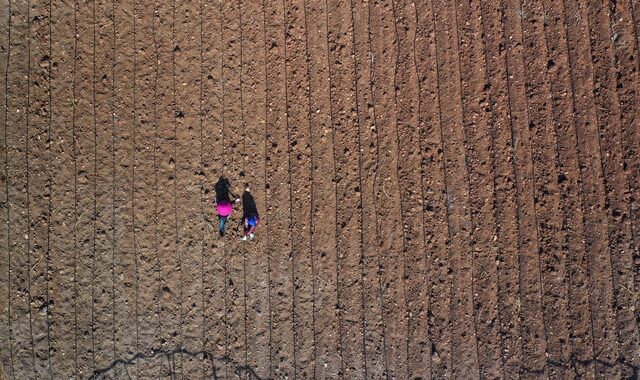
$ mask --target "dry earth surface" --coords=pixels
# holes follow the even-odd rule
[[[0,370],[7,379],[243,379],[321,378],[365,379],[521,378],[638,379],[640,368],[640,207],[640,0],[212,0],[0,0],[0,116],[2,169],[0,199]],[[213,186],[222,174],[231,180],[235,194],[249,184],[263,218],[254,241],[240,242],[239,209],[232,217],[228,236],[218,237]]]

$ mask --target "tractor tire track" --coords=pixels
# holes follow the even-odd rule
[[[266,116],[267,112],[266,103],[266,58],[263,3],[244,0],[241,4],[242,10],[242,57],[241,61],[242,79],[242,103],[245,119],[244,125],[243,148],[245,156],[245,180],[252,190],[259,211],[265,216],[266,195],[265,154]],[[266,250],[266,220],[262,220],[263,225],[258,233],[264,237],[254,240],[254,244],[247,248],[246,279],[245,285],[247,290],[246,299],[247,320],[245,321],[247,334],[247,366],[251,367],[259,376],[267,377],[270,372],[271,364],[270,338],[271,334],[270,309],[270,253]]]
[[[373,60],[372,67],[372,85],[373,105],[378,123],[376,133],[378,169],[376,181],[376,201],[380,226],[380,237],[382,287],[384,303],[383,313],[385,321],[394,322],[386,324],[386,353],[388,360],[388,376],[394,378],[407,376],[407,348],[406,272],[405,256],[396,257],[398,252],[403,252],[402,216],[400,206],[400,190],[398,180],[398,158],[397,154],[398,142],[394,81],[389,80],[395,76],[396,52],[398,42],[395,37],[395,21],[393,15],[392,3],[388,1],[378,5],[370,4],[370,35]]]
[[[548,49],[544,26],[547,16],[540,2],[523,2],[521,23],[523,27],[524,58],[527,102],[529,113],[529,129],[531,133],[534,189],[534,207],[537,223],[540,269],[541,274],[546,351],[550,360],[557,363],[566,363],[569,358],[567,315],[567,305],[564,301],[567,293],[566,272],[566,254],[557,254],[562,248],[563,238],[561,230],[563,217],[561,205],[560,172],[558,165],[557,120],[553,118],[553,100],[548,76],[553,74],[555,67],[555,61],[549,58]],[[545,370],[552,377],[567,377],[563,367],[551,366]]]
[[[516,175],[510,101],[507,55],[505,48],[505,32],[503,24],[504,14],[504,2],[481,2],[480,7],[485,48],[484,53],[488,91],[488,106],[491,112],[489,130],[491,138],[493,184],[493,207],[495,215],[496,229],[493,239],[496,246],[497,278],[497,321],[500,339],[500,352],[502,376],[506,378],[516,378],[522,362],[520,317],[518,307],[520,299],[518,290],[519,270],[519,253]]]
[[[93,119],[94,145],[93,157],[94,161],[92,189],[94,193],[93,214],[92,259],[92,282],[91,287],[93,312],[92,319],[92,329],[94,333],[94,344],[93,359],[95,368],[103,368],[117,358],[115,342],[115,333],[113,260],[115,248],[113,224],[114,211],[113,206],[113,120],[114,104],[113,81],[117,73],[113,71],[114,53],[114,15],[113,2],[102,0],[96,0],[93,9],[93,103],[94,115]],[[118,377],[118,372],[106,376]]]
[[[336,166],[333,153],[335,149],[330,111],[330,94],[328,65],[327,16],[326,3],[321,1],[315,2],[305,1],[307,36],[307,55],[310,89],[310,97],[312,156],[312,169],[314,173],[312,183],[312,217],[314,221],[312,228],[312,255],[315,260],[315,306],[314,311],[316,323],[316,360],[314,372],[314,378],[325,378],[333,376],[342,368],[340,353],[338,304],[336,275],[337,271],[337,227],[335,223],[337,213],[335,187]]]
[[[182,317],[180,331],[180,347],[194,351],[201,348],[203,317],[202,302],[202,243],[200,239],[204,221],[200,218],[200,184],[201,180],[200,165],[201,160],[200,151],[199,105],[197,97],[191,96],[199,87],[200,71],[192,68],[199,68],[200,59],[199,48],[199,8],[197,2],[176,2],[174,13],[175,38],[173,47],[175,91],[174,111],[176,127],[176,161],[177,247],[180,260],[181,286],[180,308]],[[203,369],[204,363],[202,358],[185,355],[182,361],[182,378],[197,379],[204,376]]]
[[[352,8],[353,39],[356,73],[355,77],[357,90],[358,144],[360,174],[359,182],[361,202],[362,274],[364,330],[364,358],[367,371],[366,376],[373,379],[382,379],[387,377],[388,369],[385,342],[385,327],[383,313],[383,305],[382,280],[380,267],[379,224],[376,201],[377,147],[376,127],[377,123],[373,106],[372,75],[372,65],[369,32],[369,9],[366,3],[354,1]]]
[[[224,174],[230,181],[232,185],[232,192],[237,195],[244,179],[243,162],[242,137],[244,133],[243,129],[241,67],[241,61],[240,6],[239,2],[224,2],[221,9],[223,31],[222,36],[223,52],[222,56],[223,106],[223,144]],[[237,241],[239,235],[232,232],[227,239],[233,239],[230,243],[224,245],[227,297],[225,316],[228,331],[227,340],[227,356],[235,362],[240,363],[245,361],[244,345],[245,341],[245,327],[244,323],[245,299],[244,269],[243,265],[247,246]],[[228,362],[223,376],[233,376],[234,367]],[[240,210],[229,222],[231,228],[242,215]]]
[[[160,274],[158,225],[160,221],[157,212],[158,199],[157,142],[158,121],[156,96],[158,86],[156,72],[159,57],[155,43],[155,2],[137,0],[134,15],[136,26],[133,37],[134,71],[134,130],[133,143],[134,147],[132,172],[134,172],[132,209],[133,217],[134,239],[132,249],[137,263],[136,274],[136,321],[138,327],[136,341],[136,352],[151,352],[161,348],[160,311]],[[137,378],[160,377],[161,367],[146,362],[141,362],[136,367]]]
[[[602,305],[613,305],[613,291],[610,277],[611,269],[608,253],[607,221],[604,213],[605,197],[601,151],[595,102],[592,91],[593,87],[593,69],[589,41],[587,37],[589,25],[585,7],[580,3],[570,0],[566,0],[564,4],[565,10],[565,22],[567,34],[567,45],[574,98],[578,155],[582,183],[581,190],[584,201],[583,207],[586,255],[589,269],[589,292],[590,296],[594,359],[608,362],[617,356],[615,329],[615,315],[612,310]],[[617,368],[600,365],[596,361],[595,366],[596,375],[604,378],[618,376]]]
[[[282,2],[267,3],[265,9],[266,33],[266,68],[267,72],[266,89],[267,98],[265,163],[266,167],[266,197],[269,201],[266,207],[266,220],[262,221],[265,225],[266,248],[271,257],[270,282],[270,315],[272,327],[270,343],[272,372],[269,377],[277,378],[295,376],[295,362],[296,356],[295,343],[290,339],[294,333],[293,308],[292,253],[290,229],[291,219],[288,165],[289,158],[287,117],[285,100],[286,88],[286,78],[284,54],[285,43],[284,26],[284,11]]]
[[[138,345],[140,327],[138,321],[139,276],[134,223],[135,192],[137,176],[134,169],[135,163],[135,142],[137,127],[135,112],[137,97],[136,91],[135,30],[135,1],[117,3],[114,16],[114,58],[112,69],[115,75],[113,79],[113,149],[112,153],[114,163],[113,186],[114,270],[113,276],[115,284],[114,301],[116,357],[135,355],[138,350]],[[129,371],[134,377],[138,377],[137,365]]]
[[[31,261],[29,255],[29,245],[28,182],[27,153],[29,98],[28,90],[29,82],[29,4],[25,1],[11,2],[11,38],[9,42],[11,54],[8,58],[8,66],[14,68],[7,72],[6,128],[5,128],[7,172],[7,200],[8,210],[7,225],[11,230],[8,237],[9,303],[8,307],[9,323],[9,341],[13,375],[34,378],[34,355],[32,349],[32,342],[30,304],[30,283]]]
[[[93,93],[93,30],[92,26],[93,12],[93,6],[89,3],[77,2],[76,7],[76,47],[75,51],[77,69],[74,77],[76,108],[76,132],[75,137],[76,175],[76,207],[75,226],[78,252],[76,266],[75,322],[77,326],[75,341],[76,349],[77,377],[84,377],[89,376],[95,368],[92,357],[94,350],[94,335],[92,322],[93,306],[90,289],[93,283],[92,273],[93,205],[94,201],[93,184],[95,162],[93,158],[95,140],[92,126],[94,110],[92,105]]]
[[[354,65],[351,10],[351,1],[328,2],[327,24],[329,32],[327,36],[328,44],[328,70],[330,74],[330,108],[334,140],[334,151],[336,170],[336,194],[337,260],[338,310],[340,345],[342,364],[338,375],[348,378],[366,377],[367,371],[363,355],[364,351],[364,341],[362,299],[362,284],[360,272],[361,243],[359,229],[361,224],[360,211],[358,206],[360,189],[358,151],[357,96],[354,77],[355,69]]]
[[[32,2],[30,6],[30,25],[29,36],[30,40],[29,79],[28,139],[27,162],[28,205],[29,231],[30,273],[30,299],[29,299],[34,357],[34,375],[38,378],[51,377],[50,369],[49,308],[48,286],[50,213],[51,190],[50,185],[50,131],[49,116],[51,111],[50,94],[50,53],[49,49],[50,33],[50,13],[49,4],[44,2]]]
[[[74,99],[74,26],[72,22],[74,17],[74,4],[57,4],[51,10],[51,98],[51,148],[52,160],[50,169],[52,173],[51,192],[52,196],[49,253],[51,260],[50,275],[51,280],[49,286],[51,322],[50,328],[51,336],[51,361],[53,378],[71,378],[76,375],[74,341],[76,326],[74,322],[74,288],[76,279],[74,270],[76,253],[74,237],[74,163],[75,159],[74,144],[74,128],[69,127],[75,124],[73,108],[75,108]]]
[[[471,216],[468,210],[469,195],[467,170],[466,166],[467,156],[465,140],[463,133],[462,94],[460,72],[460,63],[457,59],[459,47],[456,7],[436,1],[434,7],[436,35],[442,37],[437,41],[439,96],[443,99],[451,99],[441,105],[440,116],[442,139],[442,149],[444,158],[448,232],[448,247],[450,254],[452,281],[451,287],[452,359],[452,376],[473,377],[479,375],[478,343],[475,328],[470,332],[467,326],[473,326],[476,317],[473,302],[473,258],[470,250],[471,238]],[[458,186],[465,182],[468,186]],[[449,31],[447,27],[457,28]]]
[[[507,61],[507,76],[509,80],[509,94],[512,122],[511,126],[515,165],[517,192],[518,230],[518,245],[521,253],[519,261],[519,301],[516,305],[520,320],[522,352],[522,363],[519,376],[524,374],[539,376],[545,369],[546,361],[545,354],[546,350],[545,325],[543,311],[542,290],[537,225],[534,200],[535,188],[532,148],[532,137],[528,128],[530,118],[526,89],[522,20],[520,3],[506,2],[504,19]]]
[[[428,310],[428,327],[430,335],[430,378],[450,377],[452,369],[451,323],[451,267],[448,248],[449,241],[448,228],[446,223],[447,215],[445,164],[443,150],[440,90],[440,67],[438,61],[439,53],[436,37],[436,27],[433,1],[416,7],[418,36],[416,40],[416,65],[419,72],[423,73],[417,81],[420,85],[419,106],[421,161],[421,177],[423,191],[426,259],[427,263],[426,274],[429,279]]]
[[[203,1],[200,13],[202,53],[201,60],[202,80],[201,84],[202,88],[201,111],[202,135],[201,139],[202,155],[203,193],[204,223],[209,226],[205,230],[202,250],[204,258],[203,267],[203,308],[204,312],[203,331],[203,349],[213,355],[222,356],[226,353],[225,301],[224,252],[218,237],[218,219],[215,210],[215,184],[219,177],[223,175],[223,131],[222,64],[222,40],[218,37],[223,23],[220,5]],[[222,369],[212,368],[204,370],[203,379],[210,374],[207,370],[217,374]]]
[[[174,73],[172,67],[175,44],[172,25],[174,21],[174,13],[170,3],[157,2],[155,13],[155,34],[158,64],[157,71],[157,135],[156,142],[157,188],[158,248],[158,260],[160,264],[159,314],[160,318],[160,348],[168,351],[180,347],[180,333],[182,319],[181,304],[181,261],[178,252],[177,239],[178,239],[176,207],[177,186],[176,171],[176,129]],[[174,364],[180,366],[180,357],[177,363],[170,363],[162,367],[161,376],[165,377],[172,376],[181,377],[180,368],[174,368]]]
[[[614,48],[611,44],[612,40],[609,10],[605,3],[601,5],[589,4],[587,8],[591,40],[591,53],[594,60],[594,94],[599,124],[599,136],[603,153],[602,162],[606,195],[605,211],[608,215],[609,233],[609,254],[611,265],[617,328],[618,355],[610,360],[638,364],[639,341],[638,326],[633,310],[624,306],[633,304],[636,296],[633,280],[632,234],[629,213],[628,184],[623,162],[621,105],[617,92],[616,73],[610,68],[616,65]],[[623,377],[628,377],[632,375],[630,367],[621,367]]]
[[[571,349],[554,360],[561,359],[566,365],[574,357],[584,361],[593,356],[593,337],[588,282],[588,269],[585,254],[583,217],[583,200],[580,186],[581,182],[575,125],[573,91],[570,75],[570,69],[565,24],[564,10],[561,3],[545,0],[542,4],[544,15],[554,15],[545,17],[545,33],[548,49],[547,73],[553,108],[553,119],[556,123],[558,174],[557,182],[561,191],[562,237],[560,250],[566,258],[567,303],[568,339]],[[578,363],[572,365],[573,376],[580,378],[594,377],[594,365]],[[566,371],[565,376],[571,375]]]
[[[309,85],[308,71],[306,69],[306,32],[304,4],[286,0],[284,4],[284,21],[287,85],[287,114],[289,129],[289,151],[292,218],[291,223],[292,245],[293,251],[292,262],[294,279],[293,300],[294,339],[296,356],[295,375],[301,378],[312,378],[315,366],[314,288],[311,238],[312,218],[311,214],[312,180],[311,174],[312,156],[312,145],[309,130],[310,126]]]
[[[496,264],[497,248],[493,243],[497,228],[493,200],[495,195],[492,178],[493,168],[492,162],[493,150],[490,130],[491,114],[491,106],[489,100],[488,76],[483,52],[485,48],[482,33],[480,2],[471,2],[462,5],[457,13],[460,59],[461,97],[466,146],[466,157],[471,228],[471,241],[473,272],[472,288],[474,293],[474,314],[475,331],[478,337],[477,344],[480,378],[494,378],[500,376],[501,368],[499,340],[498,307],[497,268]]]

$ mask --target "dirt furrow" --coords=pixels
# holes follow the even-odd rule
[[[201,238],[204,226],[201,213],[201,177],[199,97],[191,94],[198,94],[200,76],[199,9],[198,3],[175,2],[175,37],[173,50],[175,62],[175,102],[174,107],[177,136],[176,170],[178,235],[177,246],[181,263],[182,297],[180,306],[183,319],[181,329],[180,345],[193,353],[202,348],[202,325],[203,321],[202,296],[202,260],[203,250]],[[183,378],[192,379],[202,377],[203,362],[198,356],[184,355],[182,374]]]
[[[407,364],[408,378],[428,377],[430,373],[430,345],[428,331],[428,312],[427,295],[428,291],[426,271],[424,225],[423,215],[424,209],[420,166],[421,162],[421,132],[419,124],[419,95],[418,74],[414,59],[417,28],[416,6],[407,1],[402,0],[392,3],[395,22],[394,32],[397,40],[397,61],[395,71],[396,126],[398,150],[398,177],[401,199],[400,203],[403,226],[403,252],[405,263],[405,281],[407,326]]]
[[[520,12],[520,3],[508,2],[505,6],[505,33],[507,61],[507,76],[509,80],[509,99],[511,110],[512,125],[511,125],[516,177],[518,221],[518,245],[521,252],[519,262],[519,300],[516,306],[520,319],[523,361],[520,373],[535,374],[544,370],[546,362],[546,345],[542,298],[542,291],[539,250],[534,199],[535,189],[532,150],[532,137],[529,130],[529,120],[525,73],[523,34]]]
[[[373,105],[378,123],[376,127],[378,169],[375,181],[377,211],[380,224],[380,237],[382,284],[384,301],[383,310],[385,321],[390,321],[386,325],[386,353],[388,360],[388,377],[407,377],[407,331],[405,282],[406,264],[403,255],[403,243],[402,218],[400,206],[400,192],[398,180],[398,143],[394,81],[389,78],[394,78],[395,72],[397,41],[395,37],[395,24],[392,3],[388,1],[377,5],[371,4],[370,30],[372,62]]]
[[[289,149],[292,217],[291,226],[293,254],[292,259],[294,278],[293,300],[294,304],[294,337],[296,356],[295,375],[304,378],[313,378],[315,364],[314,289],[311,238],[311,183],[312,150],[309,119],[309,83],[306,61],[306,31],[304,5],[300,2],[285,0],[284,5],[284,27],[286,41],[287,107],[287,114],[289,130]]]
[[[96,0],[93,16],[93,106],[94,110],[93,129],[95,142],[93,154],[94,164],[94,176],[92,184],[95,199],[92,209],[93,213],[92,262],[92,280],[91,289],[93,305],[94,361],[96,369],[107,368],[116,357],[114,314],[115,310],[113,264],[115,250],[113,222],[114,218],[113,179],[114,162],[113,149],[113,108],[114,104],[113,81],[115,74],[113,65],[114,59],[114,13],[113,2],[104,0]],[[119,376],[117,372],[107,373],[107,378]]]
[[[452,330],[452,364],[453,376],[477,376],[479,370],[477,340],[475,329],[468,326],[474,326],[475,312],[473,301],[473,259],[471,249],[471,216],[468,209],[469,195],[468,178],[463,130],[464,119],[462,115],[460,65],[458,58],[458,33],[456,29],[456,7],[436,0],[434,9],[436,35],[442,37],[436,39],[439,89],[439,96],[447,101],[442,103],[440,111],[444,164],[446,173],[445,178],[447,206],[448,242],[451,258],[452,281],[451,292],[452,301],[451,308]]]
[[[51,150],[52,158],[50,170],[53,174],[50,191],[52,195],[49,255],[58,259],[50,261],[50,281],[49,285],[51,356],[52,373],[54,378],[71,378],[75,376],[75,352],[73,344],[76,327],[74,320],[75,249],[74,234],[74,109],[73,98],[74,60],[74,4],[56,4],[51,10],[51,35],[52,41],[50,57],[51,69]]]
[[[266,197],[268,201],[262,223],[264,223],[264,236],[267,240],[266,248],[271,258],[271,285],[270,295],[272,331],[271,330],[272,370],[270,376],[275,378],[293,376],[296,351],[290,336],[293,334],[292,261],[291,233],[289,229],[291,222],[289,179],[288,137],[285,98],[286,87],[285,80],[284,49],[285,40],[283,24],[284,9],[282,3],[265,4],[267,54],[266,58],[267,80],[266,84],[267,98],[266,141]]]
[[[557,70],[555,61],[549,57],[544,25],[547,16],[540,2],[523,3],[521,22],[523,26],[524,59],[527,103],[529,112],[529,129],[531,133],[534,189],[534,211],[537,221],[539,254],[542,288],[544,320],[545,326],[546,351],[551,363],[566,363],[569,357],[566,295],[567,291],[566,274],[566,254],[559,254],[563,245],[562,224],[561,191],[559,187],[561,170],[558,166],[557,124],[558,120],[554,118],[552,97],[548,75]],[[562,366],[548,366],[549,376],[567,376]]]
[[[240,51],[241,46],[240,25],[240,2],[223,2],[222,17],[224,29],[222,33],[223,52],[222,56],[223,60],[222,84],[223,88],[223,143],[224,175],[230,180],[233,194],[240,195],[244,179],[243,162],[243,147],[242,140],[244,123],[241,102],[241,71],[240,64],[241,60]],[[236,363],[243,363],[245,359],[245,326],[244,322],[245,310],[244,260],[247,247],[239,238],[236,227],[242,216],[241,209],[230,221],[229,234],[224,245],[226,278],[227,300],[225,315],[227,326],[227,356]],[[232,376],[236,368],[228,363],[224,376]]]
[[[560,251],[566,258],[566,279],[568,288],[566,295],[567,307],[568,343],[572,348],[562,355],[563,364],[569,366],[568,360],[586,360],[593,356],[591,313],[588,283],[588,269],[585,254],[583,217],[583,200],[580,185],[581,180],[580,176],[574,113],[573,90],[571,82],[565,25],[564,10],[561,3],[553,1],[543,1],[544,13],[553,16],[545,17],[545,34],[548,46],[547,76],[550,87],[553,110],[553,117],[556,126],[558,170],[557,182],[561,191],[562,235]],[[594,365],[582,362],[571,363],[575,377],[588,378],[594,375]]]
[[[339,335],[337,283],[336,211],[335,176],[334,145],[330,115],[329,78],[328,71],[327,11],[325,2],[306,2],[307,48],[307,57],[310,80],[310,97],[312,156],[313,165],[312,194],[312,243],[315,268],[314,279],[316,286],[315,293],[316,349],[315,378],[334,377],[341,365]]]
[[[48,3],[34,1],[30,6],[30,42],[29,105],[28,148],[27,153],[28,181],[28,217],[30,221],[29,238],[30,242],[29,249],[31,257],[30,278],[30,297],[29,304],[31,308],[32,334],[36,377],[50,377],[49,346],[49,306],[48,287],[50,207],[51,192],[49,181],[50,177],[49,165],[50,167],[49,134],[50,130],[49,117],[51,111],[50,104],[49,41],[51,37],[49,34],[50,12]]]
[[[365,330],[364,355],[367,378],[381,379],[386,377],[387,365],[384,334],[385,329],[382,311],[382,298],[378,225],[379,221],[376,209],[375,178],[377,170],[377,146],[375,113],[372,104],[373,96],[371,83],[372,67],[369,34],[369,11],[368,4],[354,0],[352,9],[353,37],[356,74],[358,130],[358,149],[360,170],[359,181],[361,204],[361,210],[362,278],[364,318]]]
[[[253,192],[259,212],[265,215],[266,194],[265,183],[265,122],[266,114],[265,93],[266,79],[264,19],[262,3],[249,1],[241,3],[242,17],[242,54],[241,67],[243,80],[242,87],[242,105],[245,117],[244,132],[242,144],[246,160],[245,165],[246,180]],[[266,250],[266,231],[264,224],[258,233],[263,236],[247,247],[246,276],[246,295],[247,315],[246,324],[247,338],[247,366],[258,376],[267,377],[270,370],[270,323],[269,294],[270,284],[269,269],[270,257]]]
[[[134,108],[136,84],[134,70],[134,1],[118,2],[114,14],[115,29],[114,51],[114,103],[113,115],[114,119],[113,154],[115,167],[113,172],[114,232],[114,271],[113,275],[115,284],[115,332],[116,358],[131,358],[138,352],[137,347],[139,328],[137,317],[138,282],[137,257],[134,247],[135,236],[133,215],[135,181],[134,164],[135,112]],[[137,377],[136,366],[128,369],[130,375]]]
[[[11,55],[8,61],[9,67],[14,67],[7,74],[7,114],[5,135],[7,150],[8,218],[8,226],[10,230],[8,249],[9,253],[9,315],[10,339],[13,373],[15,377],[30,377],[35,376],[34,354],[32,344],[30,304],[30,268],[31,264],[29,248],[28,180],[27,158],[28,118],[29,55],[29,12],[27,2],[21,1],[11,3]]]
[[[158,62],[156,48],[153,44],[155,23],[155,3],[146,1],[136,2],[134,16],[136,21],[134,44],[135,63],[133,69],[135,74],[134,97],[133,143],[134,147],[132,169],[133,192],[132,206],[134,233],[134,244],[132,248],[137,264],[135,290],[137,295],[135,312],[137,324],[136,352],[148,353],[160,348],[159,300],[160,282],[158,251],[159,237],[157,233],[159,220],[157,214],[158,201],[156,160],[157,152],[156,146],[157,120],[156,89],[156,66]],[[142,361],[136,365],[137,378],[159,377],[160,369],[146,361]]]
[[[421,74],[418,79],[419,87],[419,103],[418,108],[420,132],[422,196],[423,200],[424,231],[426,254],[426,274],[429,279],[427,284],[429,288],[427,299],[431,378],[439,378],[451,376],[451,294],[451,285],[449,252],[447,247],[449,239],[446,222],[447,214],[445,173],[440,112],[441,104],[439,97],[439,74],[438,55],[435,36],[436,28],[433,2],[416,5],[417,28],[416,47],[416,70]]]
[[[599,132],[602,154],[602,161],[606,194],[606,211],[608,215],[609,233],[609,246],[616,313],[619,349],[618,357],[637,365],[638,341],[638,328],[633,311],[625,305],[633,304],[635,296],[633,277],[632,251],[628,193],[629,189],[623,162],[623,155],[621,143],[622,124],[620,100],[616,92],[617,88],[616,78],[618,74],[622,80],[622,72],[613,69],[616,65],[614,48],[611,44],[612,40],[609,10],[605,5],[590,4],[587,8],[591,40],[591,53],[594,60],[594,94],[599,124]],[[630,368],[624,367],[622,373],[624,377],[631,376]],[[631,355],[637,358],[627,358]]]
[[[503,2],[481,2],[482,30],[485,47],[484,58],[486,69],[488,92],[488,106],[491,112],[489,132],[491,137],[490,143],[492,151],[493,207],[495,213],[496,231],[491,244],[496,245],[497,283],[497,319],[496,323],[499,330],[500,352],[502,377],[510,378],[516,377],[521,367],[521,335],[518,305],[519,301],[518,285],[519,273],[519,252],[517,210],[517,191],[515,183],[515,169],[513,157],[513,146],[511,126],[511,118],[504,29],[502,24],[504,15]]]
[[[355,378],[366,375],[363,344],[362,287],[360,272],[361,243],[359,230],[361,224],[359,202],[360,186],[358,160],[358,137],[354,72],[353,44],[351,18],[351,1],[328,2],[328,68],[330,75],[330,110],[335,143],[334,150],[336,169],[336,213],[338,274],[337,272],[339,330],[342,362],[338,375],[348,378]]]
[[[0,338],[6,343],[0,351],[0,375],[7,377],[10,375],[14,377],[12,362],[12,350],[10,336],[10,327],[9,310],[10,298],[9,246],[10,232],[8,194],[9,190],[8,175],[8,148],[6,135],[8,111],[8,77],[10,68],[9,61],[11,52],[10,45],[10,20],[11,8],[8,2],[6,6],[7,11],[0,15],[0,73],[4,81],[0,86],[0,101],[4,107],[0,114],[0,123],[3,128],[2,132],[3,140],[0,146],[0,155],[4,165],[3,171],[0,177],[1,194],[0,201],[4,206],[0,211],[0,217],[3,223],[2,234],[0,238],[0,246],[2,250],[2,270],[0,284],[0,292],[6,296],[0,306],[0,310],[2,321],[0,325]]]
[[[613,292],[610,276],[611,270],[607,246],[607,220],[603,211],[605,206],[605,190],[602,178],[601,152],[598,134],[598,122],[592,90],[593,89],[592,64],[588,37],[588,21],[585,7],[581,3],[571,0],[565,0],[565,22],[567,34],[567,44],[574,99],[578,156],[581,178],[581,190],[584,201],[583,205],[586,257],[589,269],[589,280],[588,284],[590,296],[594,359],[608,362],[617,356],[617,349],[615,331],[615,315],[613,310],[603,305],[613,305]],[[617,368],[601,365],[595,361],[596,375],[606,377],[616,376]]]
[[[158,118],[156,148],[157,184],[158,252],[158,258],[160,265],[160,288],[159,293],[160,337],[161,349],[169,352],[180,346],[180,325],[182,318],[180,302],[181,292],[181,258],[178,254],[177,240],[178,236],[176,201],[177,194],[176,173],[176,126],[173,59],[173,52],[175,45],[172,26],[174,19],[172,4],[157,2],[155,13],[155,41],[157,52],[157,94],[156,98]],[[162,368],[161,376],[169,376],[168,371],[174,371],[176,377],[180,378],[180,370],[174,366],[180,364],[180,356],[177,362],[168,362],[166,367]]]
[[[630,262],[634,277],[633,289],[635,294],[630,301],[637,311],[640,306],[640,297],[637,292],[640,288],[640,253],[639,249],[640,219],[640,209],[638,197],[638,186],[640,179],[640,121],[636,116],[636,111],[640,103],[640,82],[639,49],[636,43],[636,32],[630,3],[610,1],[605,3],[609,11],[611,30],[611,39],[615,53],[616,77],[616,87],[620,108],[621,129],[619,138],[622,146],[622,164],[628,184],[628,194],[625,199],[628,204],[627,218],[630,225],[632,258]],[[636,337],[628,341],[626,349],[630,357],[624,357],[627,361],[637,366],[640,360],[640,354],[637,354],[640,335],[638,335],[638,323],[636,319]],[[625,286],[631,285],[626,279]]]
[[[93,31],[92,24],[93,12],[92,5],[87,3],[78,3],[76,10],[76,45],[75,49],[76,67],[74,80],[75,118],[75,155],[76,159],[75,170],[75,234],[77,248],[75,298],[75,309],[76,337],[75,335],[77,376],[82,377],[88,377],[94,370],[93,358],[94,334],[92,327],[92,307],[91,288],[92,284],[93,222],[93,206],[94,200],[93,187],[94,167],[95,163],[93,157],[94,153],[93,108],[92,104],[93,94]]]
[[[201,146],[202,150],[203,191],[202,205],[205,225],[203,247],[203,301],[204,317],[202,333],[204,350],[217,357],[224,356],[226,347],[225,338],[225,300],[224,251],[219,245],[218,220],[215,208],[215,184],[222,173],[222,156],[223,152],[222,127],[222,41],[219,36],[223,23],[220,5],[203,1],[201,5],[200,25],[201,51],[201,107],[200,114],[202,126]],[[210,371],[217,373],[220,369],[211,368]],[[206,370],[204,375],[211,375]]]
[[[489,92],[490,88],[483,51],[485,47],[482,35],[480,2],[470,2],[460,6],[457,13],[460,59],[461,95],[469,188],[469,200],[471,228],[471,240],[473,267],[474,315],[475,329],[478,339],[478,356],[480,376],[489,378],[500,377],[501,369],[498,316],[497,268],[496,264],[497,248],[493,242],[496,235],[496,223],[494,211],[493,162],[493,150],[490,130],[491,116],[491,106],[489,102]]]

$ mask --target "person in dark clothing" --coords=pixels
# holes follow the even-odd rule
[[[242,220],[243,230],[243,235],[242,240],[253,239],[255,231],[260,221],[259,213],[258,212],[256,203],[254,198],[250,192],[248,186],[243,193],[242,197],[243,209],[243,216]]]
[[[234,198],[236,203],[240,201],[230,190],[230,183],[228,179],[222,176],[221,176],[215,185],[216,201],[216,209],[219,220],[219,231],[221,238],[225,233],[226,221],[233,211],[233,205],[230,196]]]

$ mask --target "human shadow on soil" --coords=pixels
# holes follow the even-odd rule
[[[259,376],[252,367],[244,365],[234,362],[231,358],[223,356],[221,357],[215,356],[206,351],[191,351],[184,348],[177,348],[173,350],[154,350],[149,353],[138,353],[128,359],[121,358],[115,360],[107,367],[95,370],[89,378],[89,380],[97,380],[103,378],[103,376],[113,371],[119,366],[125,366],[133,365],[145,360],[149,360],[164,356],[172,370],[172,378],[174,378],[173,368],[175,368],[175,355],[182,355],[195,358],[201,358],[210,362],[211,368],[211,372],[203,377],[213,380],[222,380],[221,375],[217,372],[222,369],[215,364],[231,364],[235,369],[234,373],[241,378],[247,378],[251,380],[271,380]]]

